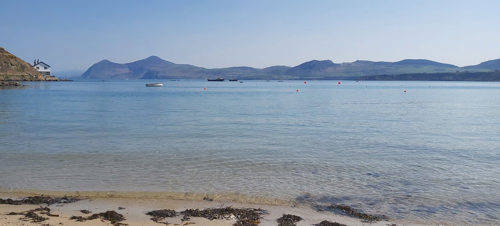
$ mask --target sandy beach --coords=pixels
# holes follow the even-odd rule
[[[323,211],[319,212],[306,205],[277,200],[253,199],[248,198],[246,203],[223,198],[218,196],[187,194],[182,196],[164,193],[136,193],[114,192],[60,192],[38,191],[2,191],[0,197],[4,200],[11,198],[16,201],[26,197],[40,196],[51,197],[61,197],[66,196],[80,199],[79,201],[68,203],[40,204],[42,205],[26,204],[16,205],[0,204],[0,225],[125,225],[210,225],[238,225],[239,221],[235,215],[229,215],[220,219],[208,219],[201,217],[192,217],[186,218],[182,213],[174,217],[161,218],[155,222],[146,213],[156,210],[173,210],[179,213],[188,209],[222,209],[228,207],[233,210],[260,209],[265,212],[258,221],[258,225],[278,225],[277,220],[285,214],[290,214],[302,218],[295,225],[315,225],[323,221],[336,222],[340,225],[366,225],[383,226],[395,224],[402,225],[417,225],[398,222],[381,221],[373,222],[365,222],[356,218]],[[95,214],[105,213],[108,210],[122,215],[124,219],[117,222],[113,222],[102,217],[82,221],[78,221],[79,217],[85,219]],[[27,218],[25,214],[31,211],[46,219],[37,223],[33,218]],[[239,225],[249,225],[244,223]]]

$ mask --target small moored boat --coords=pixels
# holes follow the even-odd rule
[[[144,85],[147,87],[162,87],[163,85],[163,83],[148,83]]]
[[[224,78],[218,77],[220,78],[212,79],[206,79],[209,81],[220,81],[218,82],[223,81],[224,81]]]

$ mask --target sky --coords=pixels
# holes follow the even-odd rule
[[[35,59],[39,59],[51,65],[54,71],[84,71],[93,64],[103,59],[124,63],[142,59],[154,55],[175,63],[183,63],[210,68],[234,66],[250,66],[260,68],[276,65],[294,66],[313,59],[329,59],[337,63],[359,60],[384,61],[398,61],[404,59],[426,59],[463,66],[476,64],[488,60],[500,58],[500,0],[453,1],[449,0],[347,0],[343,1],[303,0],[276,1],[272,0],[182,0],[177,1],[157,0],[146,1],[90,0],[56,0],[38,1],[16,0],[1,2],[0,7],[0,46],[30,63]]]

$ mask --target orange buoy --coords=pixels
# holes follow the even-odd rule
[[[304,84],[307,84],[307,81],[304,81]]]
[[[208,90],[206,89],[208,88],[203,88],[204,91]]]
[[[341,81],[337,81],[339,82],[336,84],[340,85],[341,83]]]

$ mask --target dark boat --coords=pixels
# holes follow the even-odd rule
[[[238,81],[238,79],[229,79],[229,81],[234,82]]]
[[[148,83],[144,85],[147,87],[163,87],[163,83]]]
[[[209,81],[218,81],[219,82],[224,81],[224,78],[218,77],[220,78],[212,79],[206,79]]]

